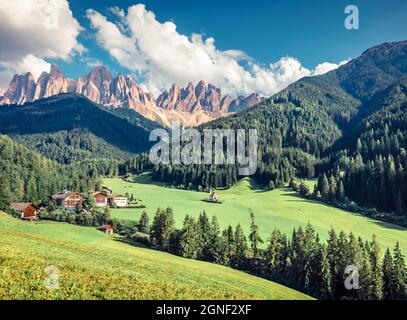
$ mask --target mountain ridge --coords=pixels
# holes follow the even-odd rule
[[[64,93],[71,93],[80,94],[86,97],[91,101],[113,109],[120,108],[130,108],[148,119],[159,123],[164,126],[170,127],[172,121],[178,121],[187,126],[196,126],[233,113],[261,102],[263,98],[259,95],[253,94],[246,97],[238,97],[234,99],[229,95],[223,95],[222,90],[207,82],[201,81],[196,84],[190,83],[184,89],[174,83],[170,89],[163,92],[155,99],[152,94],[143,90],[131,76],[119,73],[115,78],[105,66],[98,66],[92,69],[88,74],[75,79],[69,79],[60,70],[57,65],[52,64],[49,73],[43,72],[36,81],[30,72],[20,75],[14,75],[7,90],[0,99],[0,105],[22,104]]]
[[[148,151],[152,144],[149,140],[150,131],[159,127],[156,123],[149,121],[132,111],[133,115],[125,117],[112,110],[93,103],[86,97],[74,94],[61,94],[22,105],[12,105],[0,109],[0,133],[9,135],[17,141],[53,160],[63,163],[68,163],[89,158],[99,158],[122,159],[127,158],[132,154]]]

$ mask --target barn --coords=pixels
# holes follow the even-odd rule
[[[38,219],[39,210],[40,209],[31,203],[11,203],[10,206],[13,209],[21,213],[21,219],[26,220],[34,220]]]

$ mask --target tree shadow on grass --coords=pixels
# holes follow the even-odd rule
[[[407,228],[393,223],[377,219],[373,217],[341,208],[316,200],[303,198],[302,196],[288,188],[283,188],[288,192],[280,194],[285,197],[294,198],[286,201],[290,202],[307,203],[312,204],[319,205],[327,208],[336,209],[348,214],[368,219],[373,223],[381,227],[394,230],[403,231],[407,231]]]
[[[135,241],[121,236],[119,236],[112,239],[115,241],[135,247],[139,248],[152,250],[156,251],[158,251],[151,248],[146,245]]]

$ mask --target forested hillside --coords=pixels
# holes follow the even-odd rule
[[[149,131],[159,126],[145,119],[133,111],[118,111],[105,109],[91,102],[85,98],[77,95],[65,94],[21,106],[0,107],[0,132],[12,136],[19,142],[49,158],[65,163],[92,158],[126,159],[132,154],[148,150],[150,146],[148,139]]]
[[[12,201],[29,201],[37,204],[48,200],[50,195],[61,191],[65,189],[77,190],[86,193],[93,190],[100,184],[98,172],[94,166],[88,164],[62,165],[45,158],[21,145],[17,144],[6,136],[0,135],[0,209],[4,209]]]
[[[394,43],[387,43],[370,49],[337,70],[321,76],[304,78],[255,107],[229,117],[201,126],[200,129],[211,128],[257,129],[259,134],[258,169],[255,176],[260,183],[271,188],[287,183],[293,178],[312,178],[324,174],[329,183],[331,196],[321,195],[325,199],[338,201],[351,200],[362,206],[400,214],[406,213],[405,186],[407,124],[405,119],[407,78],[407,41]],[[126,109],[106,110],[81,97],[73,95],[61,95],[22,106],[0,107],[0,130],[19,142],[49,158],[65,164],[94,159],[93,166],[101,159],[106,160],[97,171],[112,174],[137,173],[146,169],[153,169],[153,178],[177,185],[207,188],[212,187],[230,187],[240,179],[237,166],[175,165],[160,165],[153,168],[145,155],[135,157],[135,153],[147,151],[151,145],[148,141],[149,131],[159,126]]]
[[[257,106],[233,116],[215,121],[201,128],[256,128],[259,133],[259,167],[256,176],[260,182],[271,187],[290,181],[292,177],[309,178],[323,173],[335,180],[335,188],[342,182],[344,186],[343,195],[361,205],[380,210],[405,213],[407,205],[405,201],[405,155],[407,127],[405,116],[406,106],[407,50],[407,41],[395,43],[387,43],[368,50],[359,57],[338,69],[322,76],[304,78]],[[159,166],[154,172],[154,178],[182,184],[191,181],[194,185],[224,187],[229,186],[240,178],[236,167]]]

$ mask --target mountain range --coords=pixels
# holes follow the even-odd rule
[[[0,105],[15,104],[19,105],[64,93],[73,93],[83,95],[93,102],[97,103],[110,108],[128,108],[137,112],[146,118],[169,128],[171,121],[179,121],[187,126],[194,126],[211,121],[217,118],[226,116],[252,106],[262,101],[262,97],[257,94],[252,94],[246,97],[241,96],[234,99],[229,95],[224,95],[221,89],[202,80],[195,86],[191,82],[184,89],[174,83],[170,90],[161,93],[156,100],[152,94],[142,89],[130,75],[119,74],[115,77],[103,66],[96,67],[90,71],[88,75],[82,76],[77,79],[69,79],[60,71],[57,65],[53,64],[49,73],[43,72],[36,82],[31,72],[21,75],[14,75],[7,90],[0,99]]]

